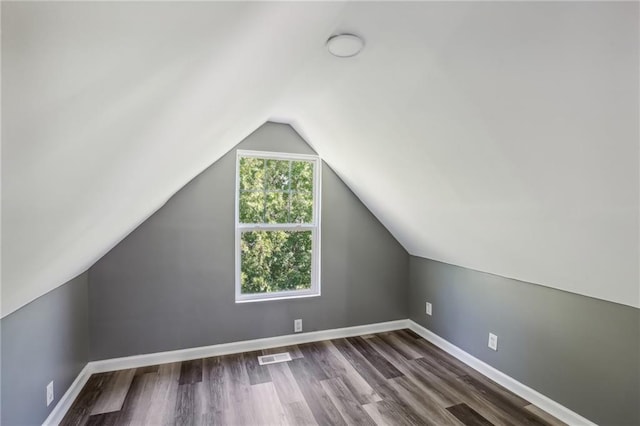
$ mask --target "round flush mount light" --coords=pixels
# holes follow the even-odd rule
[[[357,54],[361,52],[365,44],[363,39],[353,34],[343,33],[341,34],[333,35],[326,41],[327,48],[331,54],[337,57],[343,58],[356,56]]]

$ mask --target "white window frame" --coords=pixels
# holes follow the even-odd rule
[[[243,150],[236,150],[236,167],[235,174],[236,178],[235,193],[235,302],[239,303],[321,296],[320,276],[320,264],[321,182],[321,170],[322,164],[319,156],[315,155],[284,153],[278,152]],[[314,163],[313,184],[313,201],[312,224],[298,224],[294,223],[284,224],[253,224],[239,223],[240,166],[240,159],[246,157],[292,161],[306,161]],[[312,236],[311,288],[303,290],[293,290],[269,293],[241,294],[241,235],[244,231],[264,231],[291,230],[296,231],[311,230]]]

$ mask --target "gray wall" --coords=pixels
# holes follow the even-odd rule
[[[234,149],[189,183],[152,216],[90,269],[90,355],[93,360],[289,334],[293,332],[293,319],[302,318],[305,332],[407,318],[408,254],[328,166],[322,169],[321,296],[303,299],[234,304],[234,229],[235,153]],[[267,123],[235,148],[299,153],[313,153],[310,147],[287,125]]]
[[[412,256],[410,260],[410,318],[457,346],[501,371],[591,420],[603,425],[640,425],[640,309],[617,304]],[[498,351],[494,352],[487,347],[489,331],[498,335]],[[425,301],[433,303],[433,316],[426,316]]]
[[[88,335],[88,274],[85,273],[39,298],[1,320],[2,340],[1,348],[2,352],[2,389],[1,422],[3,426],[26,425],[37,425],[43,422],[88,361],[89,340]],[[46,405],[46,385],[53,379],[55,400],[48,408]]]

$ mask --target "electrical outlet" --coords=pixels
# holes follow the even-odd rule
[[[488,346],[489,348],[495,351],[497,351],[498,341],[498,336],[494,334],[490,333],[489,332],[489,337]]]
[[[297,319],[295,320],[294,321],[294,332],[302,332],[302,319]]]
[[[52,381],[47,385],[46,390],[46,405],[48,406],[53,402],[54,398],[54,394],[53,381]]]
[[[432,304],[428,302],[426,302],[426,314],[428,315],[432,315]]]

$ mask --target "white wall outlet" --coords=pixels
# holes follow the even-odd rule
[[[47,385],[46,390],[46,405],[48,406],[53,402],[54,398],[54,394],[53,381],[52,381]]]
[[[492,350],[497,351],[498,341],[498,336],[492,333],[489,333],[488,347],[491,349],[494,349]]]
[[[426,314],[428,315],[432,315],[432,304],[428,302],[426,302]]]
[[[294,321],[294,332],[302,332],[302,319],[297,319],[295,320]]]

